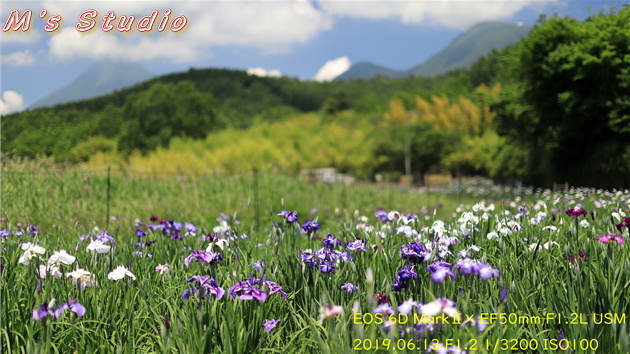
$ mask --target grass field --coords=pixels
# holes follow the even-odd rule
[[[630,192],[574,190],[562,195],[545,192],[499,195],[506,190],[496,189],[491,196],[474,193],[429,194],[394,186],[369,184],[329,185],[278,173],[200,176],[142,174],[131,171],[73,171],[50,166],[27,168],[5,164],[2,176],[2,261],[1,281],[2,311],[0,339],[2,353],[113,353],[186,353],[419,352],[444,351],[447,345],[453,353],[550,352],[565,348],[568,352],[630,353],[629,313],[630,258],[628,249],[630,222]]]

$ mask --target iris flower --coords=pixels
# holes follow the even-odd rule
[[[585,209],[578,207],[580,206],[576,206],[573,208],[571,208],[566,211],[566,214],[571,217],[579,217],[580,215],[587,216],[588,214],[588,213]]]
[[[221,261],[223,261],[223,257],[217,252],[207,252],[203,250],[198,250],[196,251],[192,251],[189,256],[186,257],[184,261],[186,267],[188,268],[191,261],[195,261],[197,262],[201,261],[212,265],[217,264]]]
[[[331,262],[324,261],[320,262],[320,270],[323,274],[334,273],[336,272],[336,268],[334,266],[334,262]]]
[[[619,232],[622,232],[623,228],[623,227],[627,227],[630,231],[630,217],[623,217],[623,221],[620,223],[615,225]]]
[[[67,310],[75,313],[78,317],[82,317],[85,313],[86,311],[85,307],[75,300],[71,300],[67,303],[63,303],[62,306],[57,309],[54,314],[56,319],[58,319],[65,310]]]
[[[429,303],[423,305],[421,310],[424,315],[428,317],[437,316],[444,314],[448,315],[449,317],[453,317],[455,313],[460,313],[455,306],[456,306],[455,302],[447,298],[438,298],[433,301]]]
[[[358,250],[367,251],[367,249],[365,243],[360,239],[356,239],[353,241],[348,243],[347,247],[346,245],[346,250],[349,251],[356,251]]]
[[[451,269],[451,265],[447,263],[443,262],[436,262],[426,267],[426,270],[432,272],[430,276],[431,280],[436,283],[440,284],[444,282],[447,276],[449,276],[453,279],[457,279],[456,275]]]
[[[351,293],[358,290],[358,287],[350,282],[348,282],[346,283],[340,287],[341,289],[346,291],[349,293]]]
[[[304,233],[311,234],[318,230],[319,230],[319,225],[317,222],[317,218],[316,218],[312,221],[306,221],[305,224],[301,225],[301,227]]]
[[[398,311],[407,315],[410,313],[417,304],[418,303],[411,298],[407,300],[402,304],[398,306]]]
[[[106,244],[100,239],[95,239],[97,240],[91,240],[90,244],[87,246],[86,251],[95,251],[100,254],[107,253],[111,248],[111,246]]]
[[[84,291],[86,286],[95,287],[96,283],[92,278],[92,273],[83,269],[79,268],[71,272],[66,273],[66,277],[72,277],[72,284],[75,285],[79,284],[81,291]]]
[[[266,262],[262,260],[261,260],[252,264],[252,266],[256,271],[260,271],[265,268],[266,268]]]
[[[570,263],[570,265],[580,264],[585,261],[590,259],[588,258],[584,252],[580,251],[579,252],[577,260],[572,254],[570,254],[568,255],[568,259]]]
[[[53,255],[49,258],[48,263],[50,265],[61,263],[68,265],[70,265],[75,262],[76,259],[77,258],[69,254],[63,249],[59,251],[55,251]]]
[[[381,209],[374,213],[374,216],[378,218],[381,222],[388,222],[388,213]]]
[[[202,297],[208,296],[213,293],[219,301],[225,293],[225,290],[219,286],[217,282],[213,279],[206,276],[194,275],[186,281],[189,283],[197,282],[198,286],[191,284],[191,290],[185,290],[182,296],[186,300],[188,300],[191,294],[197,294]]]
[[[298,214],[296,213],[297,212],[285,210],[275,215],[284,217],[286,221],[290,223],[297,222],[298,222]]]
[[[55,304],[55,300],[54,298],[49,302],[44,302],[39,308],[35,308],[33,311],[33,318],[35,321],[39,321],[49,315],[52,316],[55,314],[53,308]]]
[[[400,253],[402,259],[408,260],[412,263],[421,263],[424,261],[430,259],[431,253],[424,245],[417,242],[411,242],[406,245],[402,245]]]
[[[31,259],[37,255],[41,255],[45,253],[45,249],[42,247],[38,245],[30,243],[24,243],[20,246],[24,252],[22,256],[20,257],[18,261],[20,264],[27,265],[29,264]]]
[[[265,279],[261,280],[252,275],[249,279],[235,283],[229,290],[230,297],[234,299],[238,296],[240,300],[251,300],[256,299],[262,302],[266,301],[267,297],[279,292],[283,298],[287,300],[287,294],[281,289],[283,288],[274,282]],[[268,294],[260,288],[264,284],[269,290],[269,294]]]
[[[329,304],[324,306],[320,307],[319,312],[319,323],[321,324],[324,320],[333,318],[334,317],[343,313],[344,311],[343,307],[341,306]]]
[[[187,222],[185,224],[186,234],[185,232],[184,236],[196,236],[197,228],[195,225]]]
[[[602,235],[598,237],[598,240],[603,243],[611,244],[615,242],[618,244],[624,244],[624,240],[623,240],[622,236],[616,234],[608,233],[609,234]]]
[[[277,319],[273,320],[265,320],[265,321],[262,325],[265,329],[266,333],[270,333],[272,329],[276,327],[276,325],[282,320],[280,319]]]
[[[161,275],[166,274],[168,273],[170,269],[168,264],[158,264],[155,269],[156,273],[163,274]]]
[[[492,268],[487,264],[479,264],[477,267],[477,274],[478,272],[480,278],[485,281],[489,280],[492,277],[499,278],[500,276],[500,271],[497,269]]]
[[[40,264],[38,268],[39,274],[42,279],[45,278],[48,273],[58,279],[62,277],[62,273],[58,269],[57,265],[44,265]]]
[[[135,275],[130,272],[126,267],[122,266],[119,266],[116,268],[108,274],[108,279],[115,281],[122,279],[126,276],[130,277],[134,280],[136,279]]]

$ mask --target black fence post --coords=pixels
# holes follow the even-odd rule
[[[254,192],[255,214],[255,218],[256,222],[255,225],[255,229],[258,231],[260,227],[260,220],[259,199],[259,188],[258,171],[255,167],[253,171],[254,177]]]
[[[110,201],[111,181],[111,166],[108,167],[107,178],[107,194],[106,201],[107,199],[106,208],[106,225],[108,229],[109,227],[110,213]]]

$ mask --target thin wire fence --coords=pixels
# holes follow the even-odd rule
[[[37,170],[12,170],[3,168],[0,178],[2,182],[2,192],[8,208],[16,214],[17,206],[9,204],[21,203],[21,211],[30,210],[33,217],[36,211],[49,212],[48,208],[67,210],[75,216],[87,208],[93,214],[102,214],[98,218],[108,227],[114,216],[129,212],[134,212],[132,199],[145,201],[144,210],[190,213],[195,210],[207,215],[230,211],[238,212],[252,221],[255,229],[259,229],[264,219],[266,221],[278,212],[285,209],[300,209],[307,212],[314,208],[324,208],[332,213],[346,211],[350,208],[373,210],[380,207],[389,210],[412,203],[400,200],[407,194],[417,194],[415,204],[420,204],[419,194],[416,189],[388,184],[376,184],[365,182],[347,183],[327,183],[314,179],[307,174],[292,174],[275,171],[259,172],[255,170],[243,173],[229,174],[216,173],[212,174],[177,173],[121,169],[113,168],[85,170],[81,169]],[[49,198],[58,199],[63,205],[50,205]],[[176,200],[172,195],[179,195],[184,200]]]

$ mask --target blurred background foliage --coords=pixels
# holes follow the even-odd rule
[[[321,167],[332,167],[360,178],[370,179],[376,172],[394,174],[405,170],[405,156],[409,154],[414,181],[422,184],[428,172],[488,176],[499,182],[520,181],[530,185],[548,187],[555,182],[607,188],[630,186],[630,8],[595,14],[583,22],[568,18],[541,18],[528,35],[517,44],[482,57],[470,67],[434,77],[386,78],[325,82],[309,82],[287,77],[274,78],[253,76],[241,71],[221,69],[198,69],[162,76],[102,97],[2,116],[2,153],[22,157],[51,156],[56,161],[94,168],[115,165],[132,167],[137,170],[188,173],[241,172],[255,169],[294,172]]]

